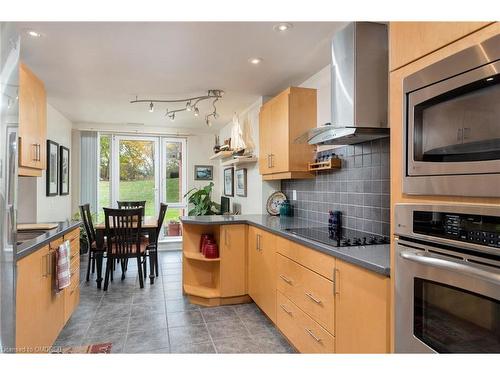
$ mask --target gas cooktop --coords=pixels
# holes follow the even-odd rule
[[[293,228],[285,229],[289,232],[305,238],[320,242],[332,246],[337,247],[360,246],[364,246],[384,244],[388,244],[389,242],[388,238],[384,236],[378,236],[371,233],[347,229],[343,228],[341,236],[336,236],[333,231],[326,227],[309,227],[307,228]]]

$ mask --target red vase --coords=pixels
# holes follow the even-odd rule
[[[204,242],[202,249],[202,253],[205,257],[206,254],[206,250],[207,246],[216,244],[215,240],[212,236],[212,238],[207,238]]]

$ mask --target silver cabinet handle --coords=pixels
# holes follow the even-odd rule
[[[269,167],[274,168],[274,158],[273,160],[274,154],[270,154],[270,158],[271,166]]]
[[[260,235],[258,234],[256,234],[256,250],[258,250],[259,252],[260,248]]]
[[[336,268],[334,268],[333,275],[333,282],[334,294],[340,294],[340,290],[338,288],[339,281],[339,277],[337,275],[338,273],[340,277],[340,271]]]
[[[267,167],[270,168],[271,168],[270,155],[271,154],[267,154]]]
[[[39,144],[37,144],[37,161],[41,161],[41,145]]]
[[[288,310],[285,305],[281,304],[280,305],[281,309],[291,316],[293,315],[292,312],[293,311]]]
[[[321,338],[317,337],[310,329],[306,328],[305,327],[305,331],[318,342],[321,342]]]
[[[318,304],[321,304],[322,302],[322,301],[316,298],[312,295],[313,294],[309,292],[305,292],[305,295],[308,297],[313,301]]]
[[[292,280],[291,280],[284,275],[281,274],[279,275],[281,279],[285,281],[287,283],[291,285],[292,284]]]
[[[224,241],[226,246],[228,246],[228,233],[227,228],[222,229],[224,230]]]
[[[491,272],[468,264],[464,261],[460,261],[444,259],[440,257],[431,255],[419,250],[411,251],[413,250],[405,250],[400,252],[400,257],[407,260],[422,264],[469,275],[470,276],[482,279],[488,282],[500,285],[500,274]]]
[[[33,152],[34,150],[34,155],[32,157],[32,161],[37,161],[37,144],[32,144],[32,148],[34,149]]]

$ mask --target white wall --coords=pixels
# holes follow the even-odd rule
[[[19,179],[19,196],[18,200],[19,222],[51,222],[64,221],[72,217],[71,198],[71,187],[73,183],[70,175],[70,194],[65,196],[58,195],[51,197],[46,197],[46,171],[42,171],[42,177],[25,177]],[[72,148],[72,123],[58,111],[49,104],[47,104],[47,138],[57,143],[70,149],[70,160],[74,156]]]

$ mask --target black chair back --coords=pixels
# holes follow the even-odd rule
[[[79,205],[80,213],[83,222],[86,234],[87,235],[89,248],[91,247],[92,243],[96,240],[96,236],[95,231],[92,220],[92,216],[90,210],[90,206],[89,204]]]
[[[144,217],[146,201],[117,201],[118,208],[121,209],[127,209],[138,208],[142,208],[142,214]]]
[[[161,202],[160,207],[158,219],[156,234],[156,239],[155,241],[157,242],[164,220],[168,207],[168,205]]]
[[[136,256],[141,252],[141,235],[144,207],[139,208],[123,209],[103,208],[105,215],[105,229],[107,240],[108,257],[110,256],[120,258],[124,258]]]

